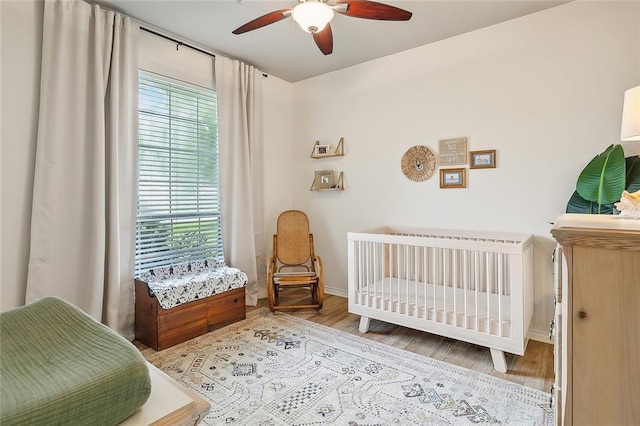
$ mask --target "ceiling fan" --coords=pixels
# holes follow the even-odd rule
[[[315,42],[324,55],[330,55],[333,50],[333,37],[330,22],[333,18],[335,12],[352,17],[376,20],[405,21],[411,19],[412,13],[394,6],[367,0],[298,0],[298,4],[294,7],[274,11],[257,18],[245,24],[234,30],[232,34],[240,34],[254,30],[292,16],[304,31],[312,34]]]

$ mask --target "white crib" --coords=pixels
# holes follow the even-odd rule
[[[371,318],[472,343],[490,348],[495,370],[506,373],[505,352],[524,355],[529,328],[533,313],[533,235],[527,234],[445,230],[402,227],[382,227],[365,231],[348,233],[348,286],[349,312],[360,315],[360,332],[367,333]]]

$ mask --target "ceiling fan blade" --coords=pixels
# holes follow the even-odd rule
[[[332,53],[333,49],[333,41],[332,30],[330,24],[327,24],[323,30],[319,32],[313,33],[313,38],[317,45],[324,55],[328,55]]]
[[[335,11],[348,16],[367,19],[398,21],[404,21],[409,20],[412,16],[411,12],[392,6],[372,1],[364,0],[337,0],[334,5],[346,4],[347,8],[346,11],[342,11],[336,8]]]
[[[270,24],[274,23],[291,16],[291,8],[287,9],[282,9],[275,11],[269,13],[255,19],[243,25],[236,29],[231,33],[235,34],[240,34],[257,29]]]

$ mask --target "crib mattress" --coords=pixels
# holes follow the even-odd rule
[[[76,307],[58,298],[46,298],[31,304],[0,314],[0,328],[2,335],[2,349],[0,353],[0,424],[5,425],[23,424],[34,425],[73,424],[118,424],[143,405],[150,395],[151,387],[149,373],[144,359],[132,344],[112,330],[96,321]]]
[[[510,307],[511,303],[510,296],[459,288],[447,287],[428,283],[400,280],[388,277],[363,287],[356,292],[357,304],[428,319],[436,322],[479,331],[506,337],[510,337],[511,319]]]

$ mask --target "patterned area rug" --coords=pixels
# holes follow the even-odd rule
[[[395,348],[307,321],[294,316],[261,309],[248,314],[247,319],[160,352],[147,349],[142,352],[146,359],[211,402],[213,408],[203,423],[209,425],[442,425],[460,424],[551,425],[554,421],[546,393]]]

